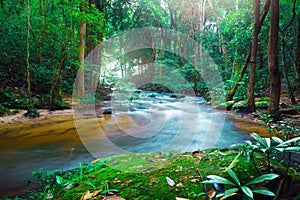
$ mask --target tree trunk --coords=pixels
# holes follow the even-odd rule
[[[254,112],[255,110],[255,102],[254,98],[255,98],[254,94],[255,76],[257,55],[258,37],[259,33],[259,29],[258,24],[259,26],[260,8],[260,0],[255,0],[254,3],[255,10],[254,13],[254,25],[252,37],[251,53],[250,64],[250,72],[248,88],[248,95],[247,102],[248,106],[247,111],[250,112]]]
[[[291,86],[288,74],[287,66],[285,56],[285,45],[284,34],[282,31],[281,38],[281,51],[282,55],[283,67],[284,74],[288,88],[289,95],[291,100],[292,105],[294,105],[298,103],[296,102],[292,87]]]
[[[228,101],[232,100],[235,93],[239,85],[239,82],[241,82],[246,71],[248,66],[249,60],[250,62],[251,53],[251,49],[252,47],[250,46],[249,50],[245,58],[245,60],[243,68],[240,74],[239,80],[237,82],[233,87],[231,87],[229,92],[226,98]],[[261,28],[262,25],[268,13],[270,6],[271,0],[267,0],[265,4],[264,9],[259,19],[258,28],[258,33],[260,32]]]
[[[279,20],[279,0],[273,0],[271,1],[270,10],[270,33],[268,49],[268,67],[270,79],[270,97],[268,111],[271,115],[272,116],[277,120],[280,118],[279,105],[281,89],[281,82],[279,69],[278,62],[278,42]]]
[[[60,83],[60,81],[61,73],[65,65],[65,61],[67,60],[68,56],[66,50],[66,44],[61,42],[61,53],[63,56],[61,57],[59,65],[53,69],[52,82],[51,88],[50,91],[50,95],[49,110],[51,111],[55,110],[55,100],[56,98],[61,96],[58,86]]]
[[[211,8],[216,19],[216,23],[218,35],[220,44],[221,44],[219,48],[220,53],[224,54],[223,55],[226,59],[226,60],[228,59],[227,52],[226,48],[225,47],[223,35],[221,35],[221,33],[218,27],[220,22],[218,13],[217,12],[212,0],[208,0],[208,3]],[[237,3],[238,5],[238,2]]]
[[[297,69],[298,79],[298,87],[297,91],[298,89],[297,93],[300,93],[300,14],[298,17],[298,31],[297,35],[298,33],[297,38],[297,47],[295,55],[296,71]]]
[[[79,63],[79,68],[77,74],[77,81],[76,83],[77,95],[85,95],[84,84],[84,64],[85,46],[86,27],[86,20],[84,19],[82,19],[81,23],[80,21],[79,39],[79,57],[78,55]],[[84,13],[84,9],[83,0],[80,0],[80,11]]]
[[[39,55],[39,64],[42,65],[43,59],[43,55],[42,51],[43,53],[44,43],[44,33],[46,30],[44,29],[43,31],[42,27],[39,31],[40,36],[40,40]],[[39,3],[39,12],[40,16],[43,16],[44,14],[43,10],[44,8],[45,10],[45,6],[43,9],[44,3],[43,0],[40,0]],[[45,29],[45,24],[44,27]]]
[[[235,93],[239,85],[239,84],[242,80],[247,69],[247,67],[250,61],[251,54],[251,50],[250,50],[249,50],[246,56],[245,60],[244,65],[240,74],[240,76],[236,84],[231,88],[230,89],[228,94],[226,98],[227,101],[231,101],[232,100]],[[249,48],[251,49],[251,47]]]
[[[27,108],[28,106],[28,112],[30,116],[33,111],[33,107],[32,96],[31,86],[30,69],[30,60],[29,62],[30,54],[30,32],[31,28],[30,21],[30,0],[28,0],[27,3],[28,3],[27,8],[27,42],[27,55],[26,60],[27,66],[26,71],[27,85],[28,99],[28,103]]]

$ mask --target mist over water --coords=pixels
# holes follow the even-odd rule
[[[47,119],[36,124],[27,125],[21,123],[1,133],[0,158],[0,194],[2,195],[10,191],[14,191],[24,187],[23,180],[31,178],[32,171],[40,168],[49,169],[55,169],[64,171],[73,168],[78,167],[81,162],[91,162],[97,157],[104,157],[117,154],[119,152],[112,149],[117,148],[122,152],[133,153],[144,153],[156,151],[173,151],[177,152],[194,151],[211,147],[226,147],[235,143],[240,143],[250,138],[249,134],[244,132],[239,131],[233,128],[233,123],[227,119],[225,113],[219,112],[205,106],[204,98],[187,96],[179,99],[170,97],[170,94],[166,93],[142,92],[141,97],[127,104],[125,110],[122,102],[112,99],[109,106],[113,113],[112,115],[102,115],[103,111],[108,108],[102,107],[97,107],[96,111],[98,117],[93,120],[89,120],[84,123],[86,131],[84,136],[79,137],[71,115],[59,116],[54,120]],[[93,126],[100,126],[101,133],[95,135]],[[93,155],[88,151],[95,150],[99,153]]]

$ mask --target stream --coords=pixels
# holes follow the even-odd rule
[[[24,188],[23,180],[30,179],[32,171],[41,168],[46,170],[55,169],[63,171],[77,167],[83,162],[90,162],[99,157],[103,157],[125,153],[145,153],[155,151],[194,151],[211,147],[226,147],[235,143],[240,143],[250,138],[249,134],[235,129],[232,122],[226,117],[226,113],[216,111],[206,106],[203,98],[187,96],[179,99],[173,98],[167,93],[142,92],[141,97],[128,103],[115,96],[111,102],[98,103],[91,114],[89,110],[77,113],[73,120],[73,115],[66,115],[50,116],[42,120],[38,119],[31,121],[7,125],[1,125],[0,132],[1,136],[0,147],[0,171],[1,175],[0,182],[0,197],[10,192],[17,191]],[[107,109],[112,109],[113,115],[102,115]]]

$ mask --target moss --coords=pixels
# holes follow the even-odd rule
[[[255,102],[256,108],[259,109],[267,109],[269,105],[269,102],[265,101],[258,101],[260,102]]]
[[[127,199],[174,199],[177,197],[192,199],[200,199],[194,195],[204,192],[204,188],[201,182],[203,177],[204,181],[207,175],[219,175],[231,179],[225,170],[236,156],[239,152],[236,150],[223,150],[214,148],[206,151],[201,151],[193,154],[189,153],[158,153],[142,154],[122,155],[112,157],[98,161],[94,164],[89,164],[84,167],[72,171],[74,176],[68,175],[68,181],[73,182],[73,187],[65,191],[55,195],[60,197],[60,199],[80,199],[88,192],[95,195],[93,198],[103,198],[105,191],[117,190],[120,197]],[[258,176],[253,165],[242,158],[233,169],[237,174],[243,183],[248,181],[253,177]],[[171,178],[175,183],[174,187],[167,184],[166,177]],[[202,177],[198,174],[198,169],[200,170]],[[206,185],[209,190],[212,186]],[[54,191],[55,185],[50,190]]]
[[[257,97],[259,98],[255,98],[255,102],[265,101],[269,101],[269,97]]]
[[[233,109],[236,110],[242,110],[247,108],[247,106],[248,106],[246,101],[240,101],[238,102],[233,105]]]

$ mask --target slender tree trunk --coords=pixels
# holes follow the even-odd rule
[[[233,87],[231,87],[229,92],[226,98],[228,101],[233,99],[233,97],[239,85],[239,82],[241,82],[246,71],[250,60],[251,54],[251,50],[252,46],[250,46],[249,50],[245,58],[245,60],[244,65],[240,74],[239,80],[237,82]],[[265,4],[264,9],[259,19],[259,23],[258,25],[259,29],[258,33],[260,32],[261,28],[262,25],[268,13],[270,6],[271,0],[267,0]]]
[[[279,0],[273,0],[271,1],[270,10],[270,33],[268,49],[268,67],[270,78],[270,97],[268,111],[277,121],[280,118],[279,105],[281,89],[281,82],[279,69],[278,62],[278,43],[279,21]]]
[[[254,93],[255,77],[257,54],[258,39],[259,31],[259,27],[260,7],[260,0],[255,0],[254,3],[254,9],[255,7],[254,16],[254,25],[252,37],[251,53],[250,64],[250,72],[248,88],[248,96],[247,100],[248,106],[247,111],[250,112],[254,112],[255,110],[255,98]]]
[[[285,45],[284,34],[282,31],[281,38],[281,49],[283,65],[284,77],[285,75],[287,86],[288,86],[288,90],[292,105],[293,105],[297,104],[290,82],[288,74],[287,66],[285,56]]]
[[[220,33],[218,26],[220,22],[218,13],[217,12],[212,0],[208,0],[208,3],[211,8],[216,19],[216,23],[217,29],[218,34],[220,43],[221,44],[219,48],[220,53],[222,53],[226,60],[228,59],[227,52],[226,48],[225,48],[223,35],[221,35],[221,31]]]
[[[42,54],[44,46],[44,36],[45,28],[43,31],[42,27],[39,32],[40,36],[40,40],[39,55],[39,64],[41,65],[43,61],[43,54]],[[43,10],[43,4],[44,6],[43,0],[40,0],[39,3],[39,12],[40,16],[43,16],[44,15]]]
[[[263,48],[259,45],[258,49],[259,53],[257,54],[259,54],[259,58],[260,62],[259,65],[259,69],[264,69],[265,64],[264,61],[264,53]]]
[[[51,94],[50,96],[49,109],[50,111],[55,110],[55,99],[56,99],[61,96],[60,91],[60,90],[58,87],[60,83],[60,81],[61,73],[65,65],[65,61],[67,60],[68,56],[66,50],[66,45],[65,43],[61,43],[61,54],[65,56],[63,56],[61,57],[60,62],[58,66],[54,68],[52,78],[52,83],[50,93]]]
[[[152,51],[152,56],[153,54],[152,60],[149,64],[150,70],[150,81],[152,81],[155,77],[156,68],[156,64],[155,62],[157,59],[157,52],[155,46],[156,48],[156,42],[154,36],[155,35],[151,35],[151,39],[152,45],[151,43]]]
[[[160,51],[159,52],[161,62],[163,59],[163,42],[161,39],[160,44]],[[164,35],[163,30],[163,29],[161,29],[161,38],[163,38],[163,33]]]
[[[79,68],[77,74],[77,81],[76,83],[77,95],[85,95],[84,84],[84,63],[85,47],[86,25],[86,20],[84,19],[82,19],[81,23],[80,21],[79,39],[79,57],[78,55],[79,63]],[[84,12],[84,0],[80,0],[80,11],[83,12]]]
[[[297,41],[297,47],[295,55],[296,71],[297,69],[298,79],[298,86],[297,93],[300,93],[300,15],[298,15],[298,26]]]
[[[30,29],[31,31],[30,17],[31,13],[30,12],[30,0],[27,0],[27,19],[27,54],[26,61],[27,65],[26,72],[27,82],[28,100],[28,109],[29,115],[33,112],[33,108],[32,95],[31,86],[30,69],[30,40]]]
[[[244,65],[240,73],[240,75],[238,80],[236,84],[231,88],[230,89],[228,94],[226,98],[227,102],[228,101],[232,100],[235,93],[238,87],[240,82],[241,82],[243,78],[245,73],[246,73],[247,68],[250,61],[251,54],[251,50],[249,50],[246,56],[245,60]]]

